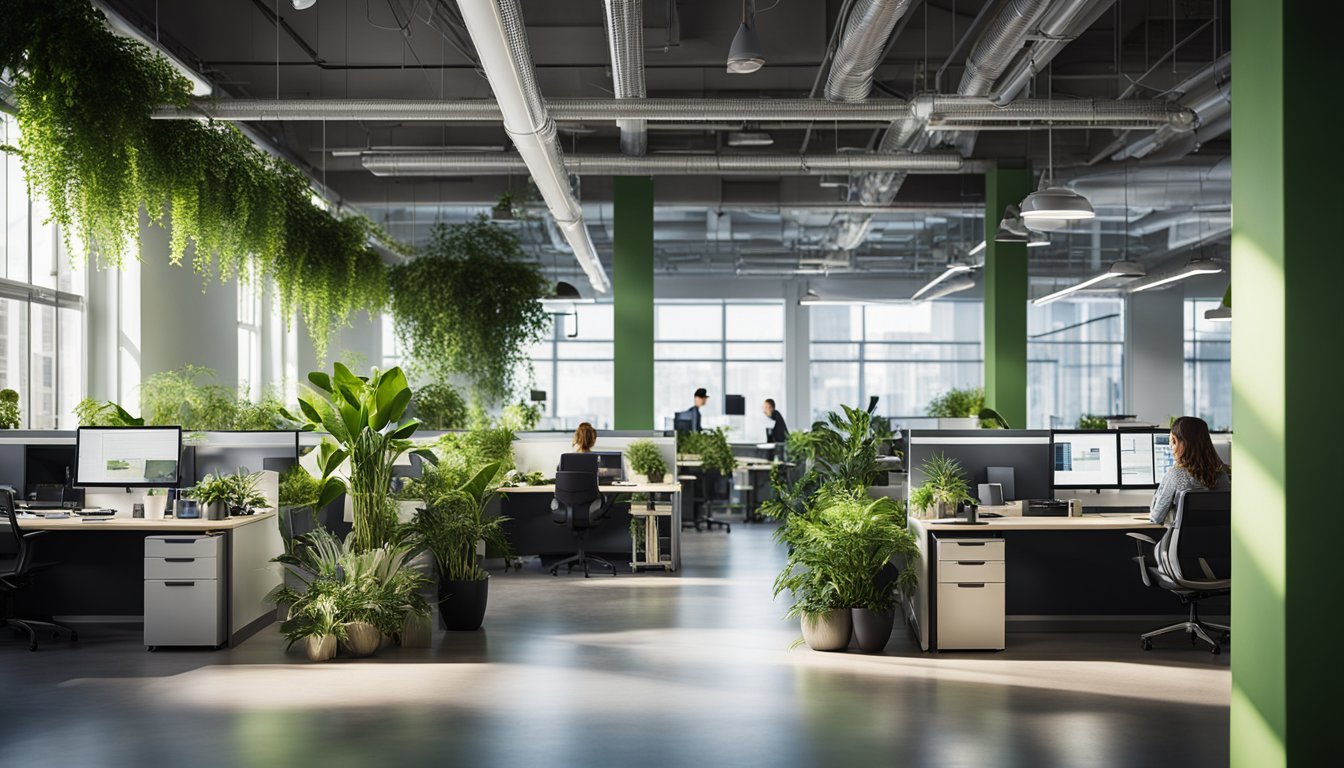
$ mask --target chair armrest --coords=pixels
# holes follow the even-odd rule
[[[1152,538],[1144,534],[1133,532],[1129,532],[1125,534],[1130,538],[1156,546],[1157,541]]]
[[[1129,531],[1126,535],[1131,538],[1136,540],[1136,545],[1137,555],[1132,559],[1137,563],[1140,577],[1145,586],[1149,587],[1153,586],[1148,574],[1146,562],[1147,558],[1143,549],[1144,542],[1155,548],[1157,543],[1154,539],[1144,534]]]

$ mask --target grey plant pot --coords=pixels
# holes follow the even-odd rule
[[[894,609],[879,613],[863,608],[852,608],[852,615],[854,635],[860,650],[869,653],[879,652],[884,650],[890,638],[894,624],[895,614]]]
[[[808,647],[817,651],[842,651],[848,648],[852,629],[851,611],[847,609],[834,609],[816,616],[805,615],[801,617],[802,634]]]
[[[205,518],[209,520],[226,520],[229,516],[229,511],[227,505],[223,502],[211,502],[205,506]]]

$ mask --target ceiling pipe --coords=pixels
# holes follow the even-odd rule
[[[911,0],[858,0],[847,21],[827,78],[825,93],[827,101],[846,102],[861,102],[867,99],[872,87],[873,76],[886,50],[887,41],[896,24],[908,9]]]
[[[1230,129],[1231,99],[1231,54],[1228,53],[1174,88],[1171,94],[1177,102],[1194,113],[1198,122],[1195,134],[1188,131],[1177,132],[1164,127],[1129,143],[1111,155],[1111,160],[1139,159],[1152,157],[1167,160],[1179,158],[1195,150],[1200,143],[1213,139]],[[1172,151],[1163,151],[1170,146]]]
[[[644,71],[643,16],[642,0],[604,0],[604,17],[612,68],[612,79],[616,99],[644,99],[647,95]],[[617,120],[620,131],[620,145],[622,153],[632,156],[643,156],[647,150],[647,130],[645,120]]]
[[[712,155],[660,155],[633,157],[617,154],[571,154],[563,158],[564,169],[576,175],[780,175],[798,176],[864,172],[874,170],[931,173],[957,173],[966,166],[966,161],[955,153],[928,153],[916,155],[874,154],[798,155],[772,154]],[[367,153],[362,158],[363,167],[379,176],[507,175],[529,170],[525,157],[510,153]]]
[[[1036,75],[1042,71],[1067,44],[1081,35],[1106,11],[1113,5],[1114,0],[1068,0],[1055,3],[1042,15],[1038,30],[1038,37],[1015,57],[1008,69],[997,81],[994,88],[994,100],[996,104],[1005,105],[1013,101]]]
[[[526,33],[517,0],[459,0],[459,8],[497,102],[505,130],[512,140],[556,222],[596,292],[606,293],[611,285],[584,223],[582,208],[570,185],[555,127],[535,81],[535,73],[526,41]]]
[[[1194,125],[1194,113],[1178,104],[1157,100],[1020,100],[1005,106],[996,106],[990,98],[923,95],[907,101],[890,99],[861,102],[830,102],[813,99],[702,99],[648,98],[644,99],[564,98],[545,101],[544,110],[556,122],[608,122],[628,119],[678,123],[707,122],[803,122],[824,121],[889,123],[914,119],[963,123],[1017,121],[1089,124],[1118,121],[1187,130]],[[233,99],[197,101],[187,108],[163,107],[153,113],[155,120],[211,119],[235,122],[373,121],[500,122],[503,116],[496,101],[479,99],[450,101],[357,99]]]

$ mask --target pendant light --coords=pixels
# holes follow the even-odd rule
[[[741,22],[731,44],[726,67],[727,74],[749,74],[758,70],[764,65],[765,60],[755,26],[755,14],[747,15],[747,0],[743,0]]]
[[[1020,205],[1021,216],[1027,228],[1038,231],[1052,231],[1066,228],[1076,221],[1090,220],[1095,217],[1094,209],[1087,199],[1073,190],[1055,185],[1053,173],[1053,122],[1048,122],[1048,163],[1047,174],[1042,177],[1040,188],[1026,197]],[[1049,89],[1052,98],[1052,83]]]

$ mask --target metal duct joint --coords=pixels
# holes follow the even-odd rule
[[[604,18],[610,54],[614,92],[617,99],[643,99],[647,96],[644,72],[643,20],[642,0],[604,0]],[[622,153],[633,156],[643,156],[647,150],[647,129],[644,120],[617,120],[620,131],[620,145]]]
[[[532,178],[595,291],[605,294],[610,284],[583,220],[581,205],[570,187],[555,129],[537,86],[518,0],[458,0],[462,16],[480,58],[482,67],[494,93],[505,130],[513,141]]]
[[[1013,101],[1037,73],[1041,72],[1066,45],[1087,30],[1113,4],[1115,0],[1067,0],[1053,4],[1043,15],[1039,25],[1040,39],[1035,40],[1029,48],[1020,52],[996,83],[994,99],[996,104],[1005,105]]]
[[[908,9],[911,0],[858,0],[848,19],[828,75],[825,92],[827,101],[858,102],[865,100],[870,93],[874,74],[895,25]]]
[[[1170,93],[1174,102],[1189,110],[1194,117],[1194,133],[1183,134],[1166,125],[1152,133],[1130,142],[1114,153],[1110,159],[1118,161],[1133,158],[1170,160],[1185,156],[1196,149],[1200,143],[1213,139],[1230,130],[1231,96],[1231,54],[1227,53],[1174,87]]]
[[[662,155],[635,157],[617,154],[568,155],[563,159],[565,171],[578,175],[815,175],[877,171],[899,172],[955,173],[963,169],[964,159],[954,153],[900,154],[880,153],[875,154],[799,155],[773,154],[711,155]],[[505,175],[532,169],[532,162],[520,155],[496,153],[368,153],[362,159],[364,167],[377,176]]]

